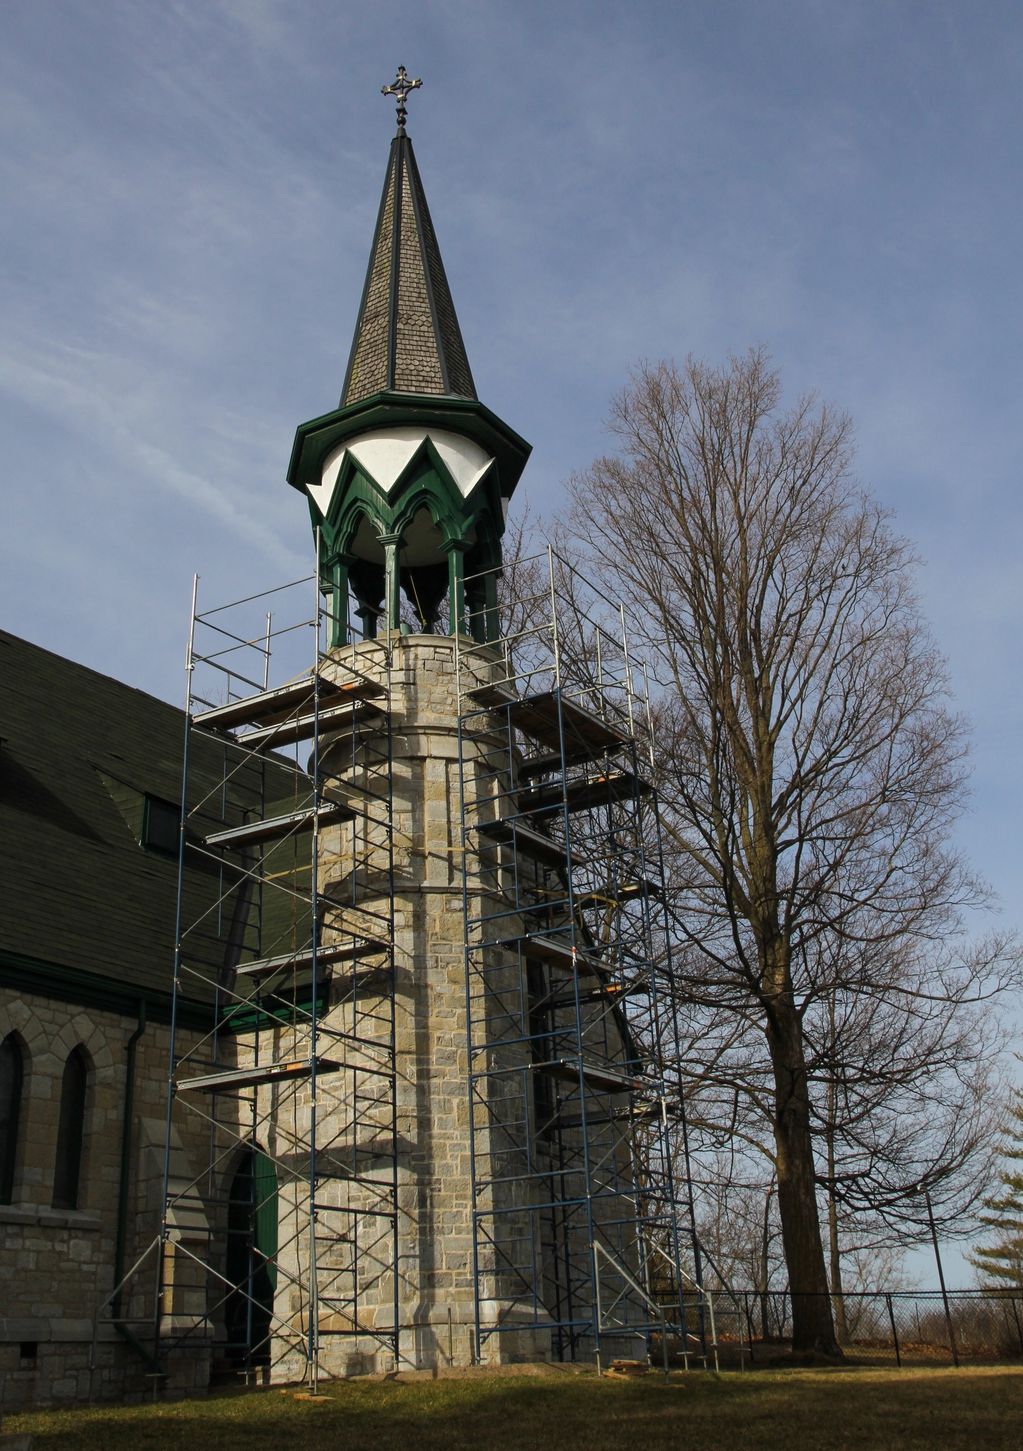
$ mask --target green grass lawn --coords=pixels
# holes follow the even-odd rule
[[[844,1369],[762,1371],[716,1377],[699,1372],[625,1380],[554,1371],[537,1376],[478,1373],[459,1378],[361,1379],[326,1385],[322,1400],[305,1400],[288,1391],[270,1390],[151,1405],[32,1413],[6,1417],[3,1432],[31,1431],[35,1448],[129,1451],[290,1448],[296,1451],[457,1451],[490,1446],[512,1451],[550,1447],[570,1451],[790,1451],[858,1451],[862,1448],[939,1448],[944,1451],[986,1451],[990,1448],[1023,1448],[1023,1368],[901,1371]]]

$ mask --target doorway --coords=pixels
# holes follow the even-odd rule
[[[244,1147],[229,1188],[226,1266],[225,1273],[230,1285],[225,1301],[225,1322],[228,1356],[236,1365],[269,1365],[273,1306],[276,1281],[277,1225],[277,1182],[273,1162],[255,1146]]]

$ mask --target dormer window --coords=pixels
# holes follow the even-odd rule
[[[140,842],[144,848],[165,855],[177,857],[179,846],[180,810],[178,805],[146,793],[144,802]]]

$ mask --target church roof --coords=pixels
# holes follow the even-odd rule
[[[165,840],[148,842],[147,812],[155,806],[177,821],[185,716],[179,708],[0,630],[0,881],[0,981],[85,1001],[88,990],[111,1005],[144,995],[154,1009],[169,1002],[174,954],[177,854]],[[209,907],[212,930],[188,943],[189,953],[213,981],[238,958],[229,923],[231,904],[213,912],[224,891],[216,865],[191,852],[183,886],[190,920],[198,920]],[[223,773],[223,746],[213,741],[195,741],[190,776],[197,801],[215,789]],[[293,774],[281,772],[279,791],[292,787]],[[189,841],[204,828],[197,814]],[[202,990],[190,985],[189,995],[202,998]]]
[[[0,897],[0,960],[11,954],[140,989],[169,993],[172,977],[176,864],[171,856],[144,851],[129,819],[135,813],[140,826],[146,794],[171,804],[179,794],[183,718],[181,710],[0,631],[0,669],[5,683],[0,722],[0,841],[4,887]]]
[[[340,404],[344,408],[382,391],[476,399],[476,392],[411,142],[401,124],[392,142],[382,197],[358,319]]]

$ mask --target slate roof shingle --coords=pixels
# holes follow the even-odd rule
[[[0,630],[0,952],[104,978],[143,993],[170,994],[173,977],[177,859],[139,844],[145,795],[173,804],[180,801],[184,711],[119,681]],[[186,873],[185,922],[194,922],[214,908],[186,946],[191,959],[214,979],[239,955],[255,955],[254,904],[236,889],[215,909],[224,889],[219,866],[192,853]],[[190,779],[192,801],[213,793],[222,775],[224,746],[193,736]],[[282,937],[309,931],[299,912],[291,931],[273,931],[278,951]],[[241,818],[238,808],[243,786],[239,780],[229,812],[231,825]],[[282,772],[273,785],[281,797],[290,778]],[[189,997],[207,996],[201,985],[188,989]],[[197,816],[195,838],[207,829]],[[220,822],[219,815],[205,814],[206,823]]]
[[[366,280],[340,404],[343,409],[381,391],[477,398],[449,287],[410,139],[402,128],[392,143]]]

